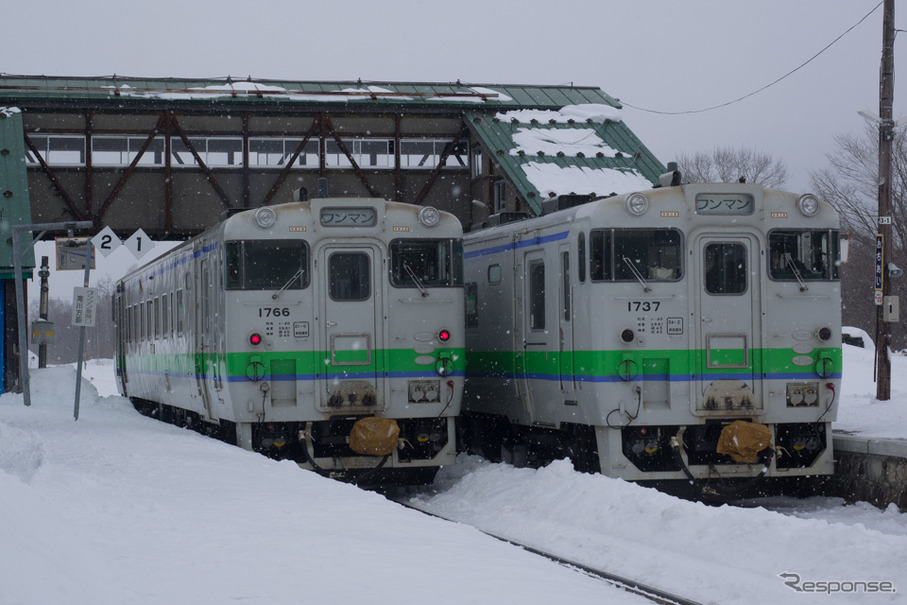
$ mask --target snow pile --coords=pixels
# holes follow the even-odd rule
[[[842,513],[837,524],[814,518],[798,518],[760,508],[716,507],[679,500],[665,494],[615,479],[576,473],[568,461],[557,461],[542,469],[518,469],[462,456],[457,466],[445,469],[435,482],[440,494],[412,499],[419,508],[561,555],[575,562],[610,571],[703,602],[730,604],[791,602],[796,595],[798,603],[828,602],[828,595],[797,595],[780,574],[797,574],[803,582],[834,581],[892,582],[893,587],[907,590],[907,571],[902,563],[907,553],[907,521],[893,508],[886,512],[864,509]],[[889,535],[854,524],[853,513],[868,513],[874,520],[884,514],[895,535]]]
[[[896,353],[891,356],[892,377],[891,398],[885,402],[876,399],[876,386],[872,379],[874,374],[875,351],[871,340],[867,334],[863,340],[869,348],[861,348],[850,346],[844,346],[845,355],[841,397],[835,430],[857,435],[878,438],[903,439],[907,438],[907,384],[899,390],[900,384],[907,376],[907,357],[902,353]]]
[[[139,415],[126,400],[115,395],[111,361],[85,365],[79,422],[72,421],[75,370],[71,365],[32,372],[32,407],[23,407],[21,394],[0,395],[0,603],[195,604],[358,601],[381,605],[416,599],[434,603],[643,603],[647,601],[493,539],[468,526],[421,515],[373,494],[302,471],[290,462],[278,462]],[[760,508],[710,507],[602,476],[578,474],[563,460],[537,470],[516,468],[461,455],[460,464],[442,470],[432,489],[407,496],[421,507],[533,545],[703,602],[723,604],[893,602],[907,589],[907,517],[891,507],[884,511],[825,498],[811,498],[781,513]],[[907,433],[907,424],[898,408],[873,401],[871,352],[847,346],[839,428],[853,430],[858,416],[865,435],[886,431]],[[809,583],[886,582],[899,592],[840,594],[795,592],[791,573],[801,588]],[[896,377],[907,375],[907,357],[895,356],[892,400],[904,402],[907,392]]]
[[[83,384],[80,420],[72,421],[74,373],[72,366],[33,371],[31,408],[23,407],[21,395],[3,394],[0,405],[0,603],[11,605],[46,603],[139,604],[184,603],[220,605],[231,602],[266,604],[285,602],[355,602],[389,604],[418,598],[435,603],[524,602],[529,599],[591,603],[603,597],[627,604],[641,601],[588,577],[488,537],[471,528],[442,521],[402,507],[374,494],[300,470],[292,462],[278,462],[139,415],[123,397],[101,397],[89,383]],[[112,377],[111,366],[88,365],[86,376],[104,370]]]

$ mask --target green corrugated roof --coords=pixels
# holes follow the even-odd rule
[[[466,113],[469,124],[521,195],[536,212],[540,212],[542,200],[554,196],[571,194],[604,196],[641,188],[643,178],[646,186],[657,185],[658,178],[666,169],[621,120],[566,119],[563,115],[551,112],[552,120],[546,120],[547,115],[539,114],[540,120],[514,116],[520,112],[491,114],[474,111]],[[546,181],[557,183],[548,189],[539,184]],[[616,109],[618,105],[614,102],[610,106]]]
[[[615,100],[598,88],[563,86],[530,86],[499,84],[382,82],[348,81],[321,82],[257,79],[214,78],[210,79],[140,78],[119,76],[97,77],[61,77],[0,74],[0,105],[18,103],[29,100],[60,100],[77,103],[135,102],[139,104],[176,102],[180,104],[207,103],[214,99],[221,103],[285,104],[289,102],[304,104],[338,103],[378,105],[445,107],[450,105],[472,107],[480,106],[507,109],[529,108],[556,109],[567,104],[590,103],[616,104]]]
[[[541,212],[541,202],[548,197],[567,193],[609,195],[656,184],[665,168],[624,124],[618,113],[620,103],[597,87],[507,85],[503,84],[435,83],[342,81],[324,82],[226,78],[196,79],[110,77],[55,77],[0,74],[0,106],[44,106],[56,104],[71,107],[108,106],[159,109],[174,106],[212,111],[238,105],[253,110],[329,110],[335,107],[366,112],[391,108],[402,111],[428,109],[463,115],[522,196],[536,212]],[[577,154],[581,146],[566,144],[558,148],[559,138],[578,133],[596,145],[591,153]],[[587,119],[580,113],[561,112],[572,106],[599,108],[614,114],[608,118]],[[542,140],[547,150],[542,156],[525,141]],[[552,176],[559,176],[557,187],[547,187]],[[533,120],[519,112],[539,112]]]

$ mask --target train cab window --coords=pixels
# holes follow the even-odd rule
[[[591,231],[589,241],[589,271],[591,281],[635,281],[641,278],[647,281],[678,281],[682,276],[682,237],[679,231],[671,229],[603,229]]]
[[[392,286],[404,288],[439,287],[448,287],[463,286],[462,261],[462,244],[459,240],[445,239],[398,239],[391,242],[389,247],[390,257],[390,282]]]
[[[329,291],[331,299],[337,301],[360,301],[368,299],[371,293],[369,258],[367,254],[359,252],[337,252],[330,255],[329,260]]]
[[[840,263],[840,255],[839,232],[834,230],[785,230],[770,231],[768,239],[768,254],[767,258],[769,275],[772,279],[782,281],[805,281],[836,280],[840,279],[839,267]]]
[[[226,241],[225,248],[225,283],[228,290],[277,290],[286,289],[295,290],[307,288],[309,281],[309,258],[307,242],[300,240]]]
[[[744,293],[747,289],[747,277],[748,273],[747,250],[743,244],[735,242],[709,243],[705,248],[704,260],[705,266],[705,289],[709,294],[732,295],[738,295]]]

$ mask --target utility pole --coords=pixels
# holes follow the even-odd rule
[[[894,26],[895,0],[884,0],[883,17],[882,48],[880,75],[879,118],[879,158],[877,256],[881,252],[881,259],[877,259],[877,271],[881,263],[881,302],[877,295],[876,358],[877,400],[890,400],[891,370],[889,354],[890,336],[890,320],[886,313],[891,292],[890,280],[888,274],[888,265],[891,261],[891,162],[894,125],[892,117],[894,73],[894,44],[895,30]]]

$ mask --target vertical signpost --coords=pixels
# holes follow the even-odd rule
[[[85,343],[85,327],[95,327],[96,322],[95,317],[97,290],[89,287],[89,276],[93,258],[93,243],[89,239],[86,243],[86,248],[83,287],[74,289],[72,320],[72,325],[79,326],[80,332],[74,404],[74,419],[79,420],[80,392]]]
[[[85,327],[95,327],[98,289],[89,287],[89,273],[93,258],[93,250],[95,249],[106,257],[123,244],[110,227],[107,226],[90,240],[86,242],[85,267],[83,288],[74,288],[72,319],[72,325],[80,327],[80,333],[77,375],[74,408],[74,419],[79,420],[80,391],[85,340]],[[129,237],[124,244],[134,255],[138,259],[145,255],[154,245],[141,228]]]

